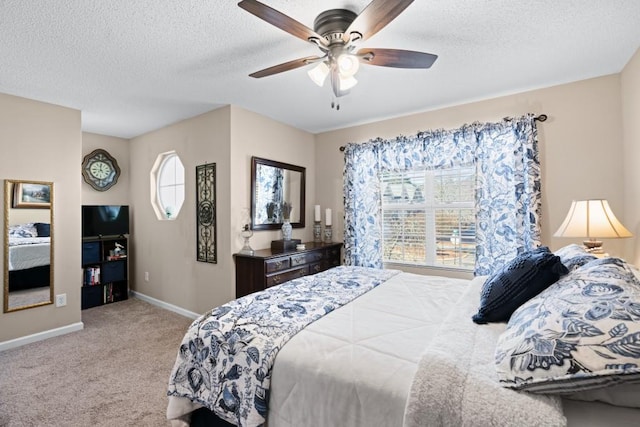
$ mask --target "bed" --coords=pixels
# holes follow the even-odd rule
[[[487,301],[487,283],[494,278],[480,277],[469,280],[417,275],[391,270],[376,270],[344,266],[302,278],[239,299],[213,310],[194,321],[181,345],[169,383],[167,416],[174,425],[197,424],[196,415],[213,409],[220,418],[236,425],[264,425],[271,427],[333,426],[528,425],[608,425],[614,418],[616,426],[637,425],[640,420],[640,387],[636,382],[637,367],[626,366],[623,373],[604,376],[616,379],[606,387],[558,394],[514,390],[512,384],[519,375],[500,372],[496,355],[504,353],[509,345],[517,345],[517,332],[521,332],[523,325],[499,320],[477,325],[471,319]],[[238,349],[262,348],[241,317],[228,322],[240,328],[231,333],[224,324],[234,312],[256,315],[248,308],[273,303],[272,298],[291,289],[323,287],[322,283],[340,287],[357,283],[367,290],[355,294],[350,302],[331,301],[325,309],[327,313],[311,321],[282,342],[268,342],[265,348],[279,350],[277,354],[263,359]],[[528,296],[515,313],[517,319],[536,311],[525,304],[535,304],[538,297],[554,298],[552,288],[566,290],[571,277],[598,276],[592,269],[584,272],[582,267],[597,263],[596,270],[620,265],[621,261],[603,262],[581,253],[584,263],[533,297]],[[640,284],[634,275],[626,304],[635,313],[630,301],[637,297],[640,308]],[[223,336],[233,354],[225,360],[219,348]],[[640,313],[632,314],[628,323],[640,322]],[[540,386],[544,381],[516,385],[520,387]],[[283,300],[288,302],[305,300],[300,294],[297,300],[290,295]],[[273,362],[272,369],[264,365],[266,359]],[[268,371],[272,374],[266,383],[263,374]],[[287,306],[289,314],[297,312],[295,307]],[[257,323],[270,324],[263,317]],[[261,381],[258,387],[254,380],[257,375]],[[528,323],[544,324],[539,320]],[[631,330],[627,337],[635,337]]]
[[[10,291],[14,291],[49,285],[50,279],[50,253],[51,255],[49,224],[39,223],[35,224],[31,223],[11,226],[9,230],[8,245],[9,252],[8,263]]]

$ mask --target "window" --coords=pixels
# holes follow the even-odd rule
[[[175,219],[178,215],[184,202],[185,192],[185,174],[184,167],[178,155],[173,151],[160,154],[157,158],[151,173],[152,196],[151,200],[158,219]]]
[[[475,215],[474,211],[475,167],[471,165],[447,169],[392,172],[384,173],[381,177],[383,230],[383,262],[465,269],[473,269],[475,262]]]

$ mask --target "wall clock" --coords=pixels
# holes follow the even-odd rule
[[[115,185],[121,172],[116,160],[106,151],[102,149],[96,149],[85,156],[82,165],[82,173],[84,180],[95,189],[99,191],[105,191]]]

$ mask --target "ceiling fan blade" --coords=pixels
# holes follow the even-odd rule
[[[261,19],[305,41],[310,41],[315,40],[326,47],[327,43],[325,39],[314,31],[301,23],[278,11],[256,0],[243,0],[238,3],[238,6]]]
[[[414,0],[372,0],[370,4],[361,12],[351,24],[343,36],[345,43],[349,41],[351,37],[351,33],[355,32],[362,35],[361,40],[365,40],[371,37],[387,25],[408,7]]]
[[[313,56],[302,58],[297,59],[273,66],[264,69],[253,73],[248,76],[258,78],[264,77],[283,72],[295,69],[318,61],[323,59],[325,57]]]
[[[437,58],[437,55],[422,52],[394,49],[364,48],[357,51],[357,56],[361,57],[361,62],[366,64],[389,67],[404,68],[425,69],[430,68]]]

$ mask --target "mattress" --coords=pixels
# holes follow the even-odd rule
[[[32,238],[9,238],[9,271],[22,270],[51,264],[50,263],[50,237],[34,237]]]

